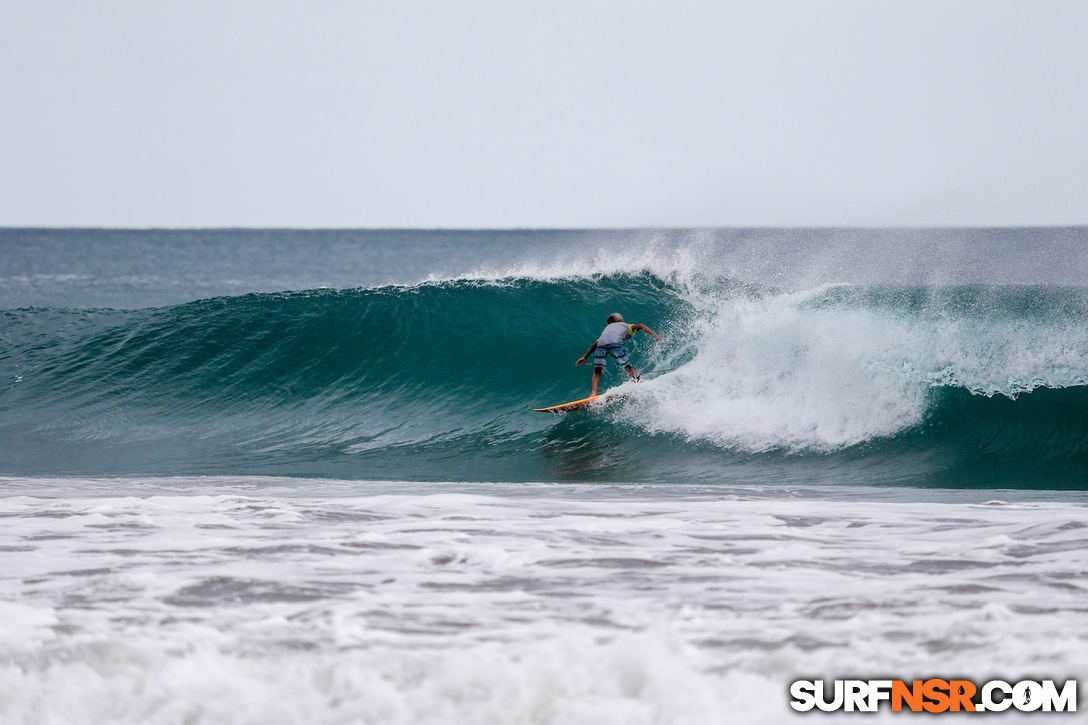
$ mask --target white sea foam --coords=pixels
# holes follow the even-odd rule
[[[668,432],[754,453],[773,449],[829,451],[900,433],[923,423],[934,387],[960,387],[976,395],[1013,397],[1040,387],[1061,388],[1088,384],[1088,329],[1076,319],[1026,319],[996,315],[969,317],[940,309],[906,311],[860,305],[816,304],[833,287],[827,285],[795,293],[771,294],[757,298],[692,290],[686,294],[696,314],[679,332],[680,344],[659,357],[655,366],[668,369],[680,361],[679,368],[629,390],[628,405],[616,412],[617,418],[654,432]]]
[[[499,484],[394,494],[408,484],[352,484],[341,498],[306,493],[309,482],[206,480],[161,485],[189,493],[149,495],[144,481],[70,482],[63,492],[0,499],[0,720],[6,723],[696,723],[793,721],[786,689],[795,677],[898,676],[1040,677],[1069,678],[1088,674],[1088,622],[1080,579],[1088,563],[1088,510],[1083,503],[856,503],[817,499],[763,498],[742,489],[680,494],[669,487],[569,488]],[[33,489],[35,481],[8,481],[5,490]]]

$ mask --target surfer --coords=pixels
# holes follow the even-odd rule
[[[579,367],[586,362],[590,354],[595,353],[591,397],[596,396],[602,372],[610,355],[615,359],[617,364],[625,370],[632,379],[638,380],[638,375],[630,362],[625,346],[626,342],[639,330],[647,332],[660,343],[664,343],[664,339],[648,327],[641,324],[627,325],[620,313],[612,313],[607,319],[607,324],[599,338],[575,364]]]

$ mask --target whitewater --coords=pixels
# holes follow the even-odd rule
[[[864,677],[1075,678],[1085,672],[1088,421],[1088,238],[1083,230],[772,230],[484,232],[0,230],[0,720],[6,722],[319,723],[684,723],[793,721],[787,687],[794,679]],[[624,395],[583,413],[554,417],[531,409],[588,395],[589,371],[573,365],[615,310],[664,334],[666,346],[640,336],[629,346],[642,383],[610,369],[603,382]]]

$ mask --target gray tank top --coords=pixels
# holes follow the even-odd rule
[[[619,346],[624,345],[631,336],[630,326],[624,322],[615,322],[607,325],[602,332],[598,340],[598,347]]]

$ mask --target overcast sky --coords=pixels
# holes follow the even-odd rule
[[[91,226],[490,227],[1088,225],[1088,2],[1034,0],[831,0],[513,1],[360,2],[0,0],[0,225]]]

